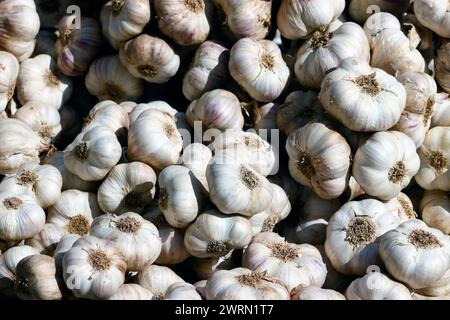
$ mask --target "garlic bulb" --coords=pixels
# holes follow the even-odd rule
[[[142,33],[143,29],[151,19],[151,15],[150,0],[112,0],[105,3],[101,11],[100,16],[103,34],[115,49],[119,49],[124,42]]]
[[[422,25],[430,29],[436,33],[440,36],[444,38],[450,38],[450,3],[445,0],[415,0],[414,3],[414,12],[417,18]]]
[[[398,218],[388,211],[385,205],[379,201],[372,199],[358,201],[352,201],[345,204],[329,219],[327,230],[327,235],[325,243],[325,251],[333,266],[336,270],[344,274],[361,275],[365,274],[369,266],[382,264],[378,253],[379,243],[377,238],[386,232],[397,227],[400,222]]]
[[[268,208],[272,200],[272,192],[271,183],[263,176],[247,165],[239,162],[231,161],[222,162],[221,160],[217,161],[213,158],[207,168],[206,174],[209,190],[211,200],[221,212],[229,214],[237,213],[242,215],[251,216]]]
[[[368,41],[363,29],[355,23],[351,22],[347,22],[340,25],[336,30],[331,30],[327,27],[323,27],[313,33],[310,39],[299,48],[295,64],[295,73],[298,81],[304,87],[315,89],[319,89],[322,81],[328,71],[338,66],[340,62],[349,57],[357,57],[369,64],[370,58],[370,49]]]
[[[14,92],[17,78],[19,73],[19,64],[15,56],[9,53],[10,52],[0,51],[0,112],[5,110],[9,102],[13,97]]]
[[[324,124],[315,122],[308,124],[292,132],[289,136],[286,142],[286,149],[289,156],[289,170],[291,175],[296,181],[313,189],[316,194],[325,199],[331,199],[336,198],[342,194],[347,186],[350,163],[351,151],[350,147],[344,138],[338,133],[327,128]]]
[[[9,191],[0,193],[0,238],[7,241],[22,240],[32,237],[43,229],[45,222],[45,213],[41,207],[36,203],[34,197],[28,194],[17,195]]]
[[[0,192],[12,192],[19,195],[26,193],[33,196],[38,204],[43,208],[46,208],[54,204],[58,199],[60,197],[62,184],[62,177],[58,170],[53,165],[39,165],[33,162],[28,162],[21,165],[15,175],[12,175],[4,178],[0,184]]]
[[[57,68],[56,63],[51,56],[43,54],[26,60],[21,63],[17,84],[17,93],[19,101],[23,105],[30,101],[41,102],[59,109],[70,97],[72,93],[72,80],[59,72]]]
[[[446,192],[440,191],[425,191],[424,195],[420,203],[421,216],[423,221],[429,226],[437,229],[448,235],[450,234],[450,200],[449,196]]]
[[[160,170],[170,165],[178,163],[183,144],[183,141],[173,118],[169,115],[157,110],[152,109],[144,111],[131,125],[128,136],[128,158],[132,161],[140,161],[149,165],[156,170]]]
[[[431,286],[443,276],[450,266],[450,239],[439,230],[427,227],[425,223],[419,220],[414,219],[403,223],[395,229],[388,232],[382,237],[379,249],[381,258],[390,274],[400,281],[405,283],[410,287],[414,289],[418,289]]]
[[[110,172],[99,188],[97,195],[100,208],[105,212],[120,214],[129,211],[140,212],[153,200],[155,193],[156,175],[151,167],[143,163],[137,162],[116,165]]]
[[[208,164],[212,158],[212,154],[211,150],[207,147],[200,143],[193,143],[184,148],[183,153],[181,157],[182,165],[188,168],[197,179],[202,184],[206,191],[210,190],[209,189],[206,177],[206,171]]]
[[[97,54],[100,48],[102,40],[100,29],[96,20],[92,18],[83,17],[79,17],[75,15],[66,15],[59,23],[59,37],[55,44],[57,56],[57,64],[62,73],[68,76],[79,76],[86,73],[90,64]],[[80,26],[77,28],[74,23],[76,19],[79,19]]]
[[[382,273],[380,272],[369,272],[364,276],[353,281],[345,291],[345,295],[348,300],[412,300],[412,296],[407,287],[400,283],[392,280]]]
[[[389,211],[398,217],[400,222],[404,222],[408,220],[415,219],[417,215],[414,209],[412,202],[408,196],[404,193],[400,192],[397,196],[384,203]]]
[[[77,240],[69,251],[63,256],[63,274],[64,280],[68,288],[73,292],[75,296],[80,298],[101,299],[105,299],[110,297],[116,293],[124,282],[126,267],[126,263],[121,253],[114,243],[110,241],[96,238],[91,236],[86,236]]]
[[[194,222],[187,228],[184,239],[185,246],[188,252],[195,257],[202,258],[225,256],[230,250],[243,248],[249,244],[252,238],[251,227],[250,223],[245,217],[225,215],[214,210],[210,210],[200,214]]]
[[[194,263],[195,269],[197,276],[201,279],[208,279],[215,271],[220,270],[229,270],[238,266],[234,263],[232,254],[235,252],[233,250],[224,256],[211,258],[205,258],[201,259],[199,258],[195,259]]]
[[[113,241],[123,255],[129,271],[141,271],[146,263],[151,264],[156,260],[160,253],[161,249],[161,242],[158,231],[154,224],[146,220],[136,213],[131,212],[127,212],[117,216],[109,214],[99,216],[94,219],[90,228],[90,234],[98,238]]]
[[[229,69],[231,75],[238,84],[245,89],[250,96],[258,101],[265,102],[269,102],[278,98],[284,89],[288,81],[290,73],[289,69],[284,61],[279,48],[274,42],[267,40],[261,40],[257,41],[250,38],[244,38],[235,43],[230,52]]]
[[[219,88],[225,85],[228,79],[228,70],[229,50],[221,45],[211,41],[205,41],[200,45],[196,51],[188,71],[184,75],[182,88],[184,96],[191,101],[200,98],[200,96],[206,92]]]
[[[118,103],[129,100],[137,100],[143,92],[143,81],[132,76],[125,67],[121,63],[118,55],[110,55],[95,60],[91,65],[85,79],[85,84],[89,93],[97,97],[100,101],[105,100],[111,100]]]
[[[41,137],[43,141],[49,143],[60,133],[62,129],[61,124],[61,120],[60,115],[57,109],[50,105],[45,103],[39,102],[30,101],[25,104],[17,110],[13,117],[25,123],[35,132]]]
[[[64,151],[64,163],[67,169],[74,174],[87,181],[91,181],[102,180],[108,173],[118,162],[121,156],[122,152],[121,146],[116,137],[115,133],[109,127],[100,126],[95,127],[88,131],[80,133],[75,139]]]
[[[324,284],[327,271],[325,264],[322,260],[320,253],[316,248],[308,244],[295,244],[286,242],[284,238],[275,233],[268,232],[264,232],[254,237],[252,241],[244,252],[242,266],[256,272],[267,272],[267,275],[272,276],[281,280],[290,292],[298,286],[307,287],[312,285],[320,287]]]
[[[40,20],[36,10],[35,2],[32,0],[5,0],[0,3],[0,50],[10,52],[21,62],[30,57],[33,52],[35,44],[35,39],[40,27]]]
[[[218,129],[223,131],[229,129],[242,129],[244,125],[244,118],[242,114],[239,99],[232,93],[222,89],[216,89],[205,93],[199,98],[191,102],[186,112],[186,119],[193,128],[198,121],[204,129]]]
[[[83,192],[78,190],[67,190],[61,193],[61,196],[53,206],[49,208],[47,222],[58,226],[65,229],[68,233],[83,236],[88,234],[92,222],[94,218],[102,214],[102,213],[97,203],[97,199],[94,193]]]
[[[409,7],[412,0],[402,0],[398,1],[382,0],[351,0],[349,8],[349,14],[356,22],[360,23],[364,23],[370,15],[374,14],[374,11],[379,12],[388,12],[400,17],[406,12]]]
[[[107,299],[109,300],[151,300],[153,296],[153,294],[148,290],[137,284],[130,283],[128,284],[123,284],[116,293],[112,296]]]
[[[23,300],[60,300],[62,297],[62,291],[63,285],[59,279],[57,279],[55,260],[54,258],[47,256],[38,254],[26,257],[19,262],[16,269],[16,277],[14,286],[18,297]]]
[[[370,67],[364,60],[360,60],[356,58],[349,58],[342,61],[336,69],[325,76],[322,83],[319,98],[325,109],[348,128],[354,131],[378,131],[387,130],[397,123],[405,106],[406,100],[406,95],[404,87],[392,76],[380,69]]]
[[[446,93],[440,93],[433,96],[433,101],[435,104],[435,108],[433,116],[431,118],[431,127],[442,126],[450,127],[450,96]]]
[[[206,284],[205,293],[207,300],[290,300],[289,292],[283,283],[276,278],[268,275],[266,271],[260,272],[254,271],[244,268],[236,268],[231,270],[220,270],[215,272],[208,280]]]
[[[450,41],[449,43],[444,44],[438,49],[437,56],[435,63],[435,74],[436,80],[441,87],[448,93],[450,93],[450,74],[449,70],[450,66],[450,60],[449,56],[450,50]]]
[[[202,299],[201,295],[197,292],[197,290],[192,284],[185,282],[178,282],[169,286],[164,296],[163,300],[202,300]]]
[[[41,231],[25,241],[25,244],[31,246],[35,248],[42,254],[52,256],[56,247],[63,236],[67,235],[67,231],[59,226],[51,223],[46,223]]]
[[[418,43],[414,42],[414,39],[410,39],[402,32],[400,23],[396,17],[389,13],[385,12],[377,12],[369,17],[364,25],[364,29],[368,38],[372,53],[371,60],[371,66],[375,68],[379,68],[393,75],[397,72],[424,72],[425,66],[425,61],[422,55],[416,48]]]
[[[180,58],[164,40],[144,34],[143,34],[131,40],[130,40],[123,45],[120,50],[120,60],[127,69],[130,74],[137,78],[142,78],[148,82],[161,84],[170,80],[177,72],[180,65]]]
[[[450,127],[435,127],[427,132],[424,142],[418,151],[420,158],[420,168],[415,178],[418,184],[423,188],[429,190],[437,190],[450,191]]]
[[[343,12],[345,7],[345,0],[322,0],[311,3],[305,0],[282,0],[282,2],[277,15],[277,24],[282,36],[290,40],[305,38],[321,27],[329,25],[332,21],[337,19]]]
[[[346,300],[345,296],[338,292],[334,290],[328,289],[323,289],[319,287],[315,286],[310,286],[306,287],[301,287],[295,290],[295,295],[291,296],[291,300]]]
[[[178,121],[179,114],[181,114],[182,113],[173,108],[167,103],[164,101],[152,101],[152,102],[136,104],[129,113],[129,117],[130,123],[134,123],[143,112],[151,109],[152,110],[156,110],[161,112],[171,117],[176,121]]]
[[[359,147],[354,157],[353,168],[352,170],[354,178],[367,194],[374,196],[382,200],[389,200],[397,196],[409,183],[414,175],[418,172],[421,162],[416,152],[416,147],[413,141],[409,137],[402,133],[397,131],[388,131],[374,133],[363,145]]]

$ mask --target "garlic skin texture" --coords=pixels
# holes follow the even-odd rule
[[[32,55],[35,45],[35,39],[40,27],[40,19],[36,11],[35,1],[31,0],[6,0],[1,2],[0,7],[0,50],[10,52],[21,62],[28,58]]]
[[[209,163],[212,157],[212,153],[210,149],[204,145],[200,143],[192,143],[184,148],[181,158],[182,165],[188,168],[192,173],[195,176],[205,189],[207,192],[209,189],[206,177],[206,170]]]
[[[442,126],[450,127],[450,98],[449,94],[445,93],[440,93],[434,95],[432,99],[435,104],[435,108],[434,113],[431,118],[431,127]]]
[[[211,14],[211,9],[209,0],[195,0],[191,1],[179,0],[154,0],[153,3],[155,7],[158,22],[158,26],[161,32],[175,41],[177,44],[187,46],[199,44],[205,41],[209,35],[210,29],[208,18]]]
[[[75,242],[81,237],[78,235],[72,234],[68,234],[64,236],[63,236],[58,243],[53,253],[53,257],[55,260],[57,271],[58,274],[62,274],[62,260],[66,252],[70,250]]]
[[[277,24],[282,36],[291,40],[306,38],[312,33],[320,28],[320,27],[329,25],[332,21],[336,20],[343,12],[345,8],[345,0],[322,0],[311,3],[306,0],[282,0],[282,2],[277,15]]]
[[[422,220],[426,223],[429,227],[437,229],[447,235],[450,235],[450,199],[448,193],[441,191],[436,190],[432,191],[426,190],[424,195],[420,202],[420,207]]]
[[[61,74],[57,69],[56,63],[51,56],[43,54],[26,60],[21,63],[19,74],[17,81],[17,95],[20,102],[23,105],[31,101],[44,103],[59,109],[70,97],[72,93],[72,80],[69,78]]]
[[[279,48],[274,42],[267,40],[254,40],[250,38],[244,38],[235,43],[230,52],[229,69],[231,75],[236,82],[254,99],[261,102],[269,102],[278,98],[284,89],[288,81],[290,74],[289,68],[284,61]]]
[[[289,156],[289,172],[294,179],[301,184],[312,188],[317,195],[325,199],[331,199],[339,197],[344,191],[347,185],[350,163],[351,151],[350,147],[344,138],[338,133],[327,128],[324,124],[315,122],[308,124],[292,132],[289,136],[286,142],[286,150]]]
[[[410,5],[411,0],[401,0],[397,1],[383,0],[351,0],[349,7],[349,14],[356,22],[360,23],[364,23],[370,15],[372,15],[376,7],[373,6],[378,6],[379,10],[383,12],[388,12],[395,15],[400,17],[406,12]]]
[[[156,260],[160,253],[161,249],[161,242],[158,231],[155,225],[141,217],[138,213],[127,212],[118,216],[110,214],[102,215],[94,219],[90,229],[90,234],[100,239],[110,240],[114,243],[123,255],[129,271],[141,271],[146,263],[151,264]]]
[[[427,28],[431,29],[435,33],[444,38],[450,38],[450,3],[445,0],[418,0],[414,2],[414,12],[417,18],[421,24]]]
[[[77,190],[67,190],[63,192],[58,200],[53,206],[49,208],[47,222],[54,224],[66,230],[69,234],[73,234],[83,236],[88,234],[92,222],[94,218],[102,214],[102,212],[98,205],[96,195],[93,193],[84,192]]]
[[[419,149],[418,152],[420,159],[420,168],[415,178],[416,182],[423,188],[427,190],[435,190],[450,191],[450,127],[435,127],[427,132],[424,142]]]
[[[17,78],[19,73],[19,64],[15,56],[8,52],[4,51],[0,51],[0,112],[5,110],[9,102],[13,97],[14,92]]]
[[[275,233],[269,232],[263,232],[253,238],[251,242],[244,252],[242,266],[256,272],[267,272],[267,275],[275,277],[282,281],[290,292],[298,286],[307,287],[311,285],[321,287],[324,283],[327,271],[325,264],[322,260],[320,253],[316,248],[308,244],[295,244],[286,242],[284,238]]]
[[[345,291],[345,295],[348,300],[412,300],[411,294],[408,288],[402,284],[394,281],[382,273],[376,271],[374,272],[369,272],[364,276],[353,281]]]
[[[450,72],[448,71],[450,67],[450,57],[449,59],[450,51],[450,41],[449,43],[444,44],[438,49],[437,56],[435,63],[435,74],[436,80],[441,87],[448,93],[450,93]]]
[[[208,280],[205,287],[205,295],[207,300],[290,300],[289,292],[285,286],[281,281],[269,275],[265,272],[258,272],[243,268],[237,268],[230,270],[220,270],[215,272]]]
[[[331,217],[328,223],[325,245],[325,251],[334,268],[341,273],[352,275],[362,275],[366,273],[368,267],[375,265],[381,265],[381,260],[378,252],[379,244],[378,237],[398,226],[400,222],[398,218],[388,211],[385,205],[379,201],[372,199],[357,201],[352,201],[345,204]]]
[[[183,140],[177,128],[174,118],[167,114],[157,110],[152,109],[142,112],[136,120],[131,123],[128,135],[128,150],[127,154],[130,161],[140,161],[149,165],[156,170],[160,170],[170,165],[178,163],[183,145]]]
[[[164,40],[144,34],[126,42],[121,48],[119,56],[122,63],[127,69],[130,74],[137,78],[141,78],[148,82],[161,84],[170,80],[177,72],[180,65],[180,58]]]
[[[229,270],[237,266],[233,259],[233,255],[234,251],[233,250],[224,256],[213,258],[202,258],[204,259],[196,258],[194,261],[195,271],[197,275],[200,279],[206,279],[210,278],[213,273],[218,270]]]
[[[200,45],[196,51],[188,71],[184,75],[182,88],[184,96],[190,101],[197,99],[204,93],[224,86],[229,78],[228,73],[229,50],[223,46],[212,41],[205,41]]]
[[[397,196],[388,201],[384,203],[388,210],[399,218],[400,223],[416,218],[417,214],[414,209],[412,202],[408,196],[404,193],[400,192]]]
[[[85,85],[89,93],[97,97],[100,101],[105,100],[111,100],[117,103],[131,100],[132,101],[136,100],[143,94],[143,81],[131,75],[125,67],[121,63],[118,55],[109,55],[96,60],[91,64],[85,79]]]
[[[362,145],[358,149],[354,157],[352,173],[358,183],[366,193],[379,199],[387,201],[395,197],[408,185],[412,178],[418,172],[421,165],[421,161],[416,151],[416,147],[413,141],[403,133],[396,131],[383,131],[374,134]]]
[[[107,299],[109,300],[151,300],[153,296],[151,292],[148,290],[137,284],[130,283],[128,284],[123,284],[116,293],[112,296]]]
[[[70,288],[75,296],[79,298],[96,299],[105,299],[115,294],[124,282],[126,267],[126,263],[121,253],[114,243],[110,241],[96,238],[91,236],[86,236],[77,240],[69,251],[64,255],[62,264],[64,280],[68,288]]]
[[[347,22],[340,25],[336,30],[331,30],[330,27],[323,27],[313,33],[311,37],[306,43],[302,45],[297,54],[295,65],[295,74],[300,84],[304,87],[315,89],[319,89],[322,81],[326,74],[329,70],[338,66],[340,62],[349,57],[358,57],[362,60],[368,63],[370,62],[370,49],[368,41],[363,29],[355,23],[351,22]]]
[[[102,180],[114,166],[118,163],[122,153],[121,145],[118,141],[114,132],[108,127],[98,126],[86,132],[81,132],[69,146],[64,151],[64,164],[68,170],[82,179],[88,181],[93,181]]]
[[[233,249],[239,249],[243,248],[249,244],[252,238],[251,226],[249,221],[245,217],[225,215],[213,210],[201,213],[196,219],[186,230],[184,241],[187,251],[193,256],[199,258],[210,258],[223,256]]]
[[[450,267],[450,239],[439,230],[428,227],[423,221],[414,219],[403,223],[395,229],[390,231],[382,236],[379,250],[381,258],[390,274],[398,280],[407,284],[410,288],[417,289],[433,286],[435,282],[442,278],[444,274]]]
[[[63,236],[67,235],[67,231],[57,225],[50,223],[46,223],[41,231],[25,241],[25,244],[33,247],[37,249],[41,254],[46,255],[52,256],[56,247],[60,241]]]
[[[430,287],[415,290],[415,292],[428,296],[435,297],[447,296],[447,298],[450,294],[450,268],[441,278]]]
[[[76,15],[69,15],[64,17],[63,17],[59,23],[59,36],[55,45],[57,57],[57,64],[62,73],[68,76],[79,76],[86,73],[90,64],[95,57],[99,50],[102,42],[100,27],[95,19],[84,17],[80,17],[80,28],[76,29],[74,26],[74,22],[77,17]]]
[[[310,286],[306,287],[301,287],[295,290],[294,295],[291,295],[291,300],[346,300],[345,296],[338,292],[334,290],[328,289],[323,289],[319,287],[315,286]]]
[[[380,69],[370,67],[368,63],[363,60],[355,58],[349,58],[342,61],[336,69],[325,76],[322,83],[319,98],[324,108],[332,115],[348,128],[354,131],[362,132],[387,130],[397,123],[406,104],[406,94],[404,86],[392,76]]]
[[[151,15],[150,0],[113,0],[106,3],[103,7],[100,14],[100,19],[102,27],[102,32],[105,37],[116,50],[126,41],[142,33],[143,29],[151,19]]]

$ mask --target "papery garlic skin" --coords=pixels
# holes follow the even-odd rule
[[[58,109],[69,99],[72,93],[72,80],[69,78],[61,74],[57,69],[56,62],[48,55],[43,54],[26,60],[21,63],[20,70],[17,82],[17,93],[19,101],[23,105],[31,101],[44,103],[52,106]]]
[[[435,105],[434,113],[431,118],[431,127],[442,126],[450,127],[450,96],[446,93],[440,93],[434,95],[432,99]]]
[[[164,40],[144,34],[126,42],[121,48],[119,56],[122,63],[127,69],[130,74],[137,78],[141,78],[148,82],[161,84],[170,80],[177,72],[180,65],[180,58]]]
[[[412,202],[408,196],[404,193],[400,192],[397,196],[388,201],[384,203],[388,210],[399,218],[400,222],[404,222],[416,218],[417,214],[414,209]]]
[[[215,271],[220,270],[228,270],[236,267],[236,263],[233,260],[233,250],[224,256],[212,258],[196,258],[194,262],[195,269],[197,276],[201,279],[208,279]]]
[[[414,12],[417,18],[422,25],[430,29],[436,33],[440,36],[444,38],[450,38],[450,3],[445,0],[418,0],[414,2]]]
[[[70,250],[75,242],[81,237],[79,235],[71,234],[67,234],[60,238],[60,240],[57,245],[53,253],[58,274],[62,274],[62,260],[66,252]]]
[[[401,0],[397,1],[383,0],[351,0],[349,8],[349,14],[356,22],[360,23],[364,23],[370,15],[371,15],[375,12],[381,12],[379,11],[388,12],[400,16],[407,11],[409,7],[412,0]]]
[[[202,298],[193,285],[189,283],[185,282],[179,282],[173,284],[168,288],[164,297],[164,300],[202,300]]]
[[[250,96],[256,100],[262,102],[269,102],[275,100],[283,91],[288,81],[290,74],[289,69],[284,61],[279,48],[274,42],[267,40],[261,40],[257,41],[250,38],[244,38],[235,43],[230,52],[229,69],[231,75],[238,84],[245,89]]]
[[[27,239],[25,242],[26,245],[30,245],[40,251],[38,252],[45,255],[53,256],[54,251],[63,236],[67,235],[67,231],[57,225],[50,223],[46,223],[41,231],[35,235],[31,238]]]
[[[323,289],[319,287],[315,286],[309,286],[307,287],[300,287],[292,297],[291,295],[291,300],[346,300],[345,296],[338,292],[334,290],[328,289]]]
[[[448,93],[450,93],[450,72],[448,71],[450,67],[450,60],[449,56],[450,50],[450,42],[445,44],[444,44],[438,49],[437,56],[435,63],[435,74],[436,80],[441,87]]]
[[[207,192],[209,189],[206,177],[206,170],[209,163],[212,157],[212,153],[210,149],[204,145],[200,143],[193,143],[184,148],[183,153],[181,157],[182,164],[190,170],[194,176],[198,179]]]
[[[415,292],[426,295],[427,296],[435,297],[448,296],[450,295],[450,268],[442,277],[442,278],[435,282],[434,282],[432,286],[415,290]]]
[[[109,300],[151,300],[153,296],[153,294],[148,290],[137,284],[131,283],[127,284],[123,284],[116,293],[112,296],[107,299]]]
[[[171,117],[176,121],[178,120],[178,115],[180,112],[170,106],[167,102],[163,101],[150,101],[152,102],[144,103],[140,103],[135,105],[129,113],[129,117],[130,123],[134,123],[143,112],[151,109],[152,110],[156,110],[166,114]]]
[[[0,112],[5,110],[9,102],[13,97],[14,92],[17,78],[19,73],[19,64],[15,56],[8,52],[4,51],[0,51]]]
[[[430,227],[435,228],[448,235],[450,234],[450,199],[448,193],[441,191],[432,191],[426,190],[423,197],[421,200],[420,207],[422,220]]]

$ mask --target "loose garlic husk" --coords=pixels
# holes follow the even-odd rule
[[[159,29],[164,34],[174,40],[177,44],[187,46],[199,44],[205,41],[209,35],[210,29],[208,19],[211,15],[211,5],[209,0],[154,0],[153,2],[156,11]]]
[[[351,0],[349,8],[349,14],[356,22],[360,23],[364,23],[370,15],[372,15],[375,10],[379,10],[375,12],[383,11],[384,12],[388,12],[400,17],[406,12],[409,7],[412,0],[402,0],[393,2],[389,0]]]
[[[151,19],[151,9],[149,0],[113,0],[106,3],[102,9],[100,15],[103,35],[104,35],[116,50],[126,41],[142,33],[143,29]]]
[[[67,231],[59,226],[51,223],[46,223],[41,231],[35,235],[31,238],[27,239],[25,242],[26,245],[29,245],[35,248],[42,254],[52,256],[56,247],[63,236],[67,235]]]
[[[339,26],[337,29],[333,30],[328,27],[323,27],[313,33],[311,38],[304,44],[302,45],[297,54],[295,66],[295,74],[300,84],[304,87],[315,89],[319,89],[322,81],[328,71],[338,66],[344,59],[352,57],[357,57],[369,64],[370,58],[370,49],[368,41],[363,29],[355,23],[351,22],[346,22]]]
[[[424,142],[418,151],[420,159],[420,168],[415,177],[416,182],[423,188],[427,190],[437,190],[450,191],[450,127],[435,127],[427,132]]]
[[[62,130],[61,124],[61,120],[60,115],[57,109],[50,105],[42,102],[38,102],[30,101],[25,104],[17,110],[13,117],[25,123],[45,141],[50,144],[54,139]]]
[[[315,122],[308,124],[303,127],[292,132],[289,136],[286,142],[286,149],[289,156],[289,170],[291,175],[296,181],[313,189],[316,194],[325,199],[331,199],[339,197],[344,191],[347,185],[349,172],[351,152],[350,147],[346,141],[340,134],[335,131],[328,129],[324,124]]]
[[[126,263],[121,253],[114,243],[110,241],[96,238],[91,236],[86,236],[77,240],[69,251],[67,251],[63,258],[63,274],[64,280],[68,288],[73,292],[76,297],[92,299],[105,299],[113,296],[124,282],[125,278]]]
[[[421,216],[423,221],[429,226],[437,229],[447,235],[450,235],[450,199],[448,193],[441,191],[430,191],[426,190],[420,204]]]
[[[35,1],[31,0],[5,0],[0,3],[0,50],[10,52],[21,62],[30,57],[34,51],[35,39],[40,27],[40,19],[36,11]]]
[[[102,126],[97,126],[88,131],[80,133],[75,139],[64,151],[64,164],[68,170],[82,179],[88,181],[93,181],[102,180],[108,173],[119,161],[122,154],[122,148],[114,132],[110,128]]]
[[[291,295],[291,300],[346,300],[345,296],[338,292],[334,290],[328,289],[323,289],[319,287],[315,286],[311,286],[307,287],[301,287],[294,290],[295,294]]]
[[[100,216],[94,219],[90,228],[90,234],[99,238],[112,241],[121,252],[127,265],[127,270],[132,271],[141,271],[146,263],[151,264],[156,260],[160,253],[161,249],[161,242],[158,231],[154,224],[146,220],[136,213],[131,212],[127,212],[117,216],[108,214]]]
[[[353,167],[352,171],[355,179],[365,192],[370,195],[386,201],[395,197],[408,185],[412,178],[418,172],[421,162],[417,154],[414,142],[406,134],[396,131],[384,131],[373,134],[363,145],[359,147],[354,157]]]
[[[107,299],[109,300],[151,300],[153,296],[153,294],[148,290],[137,284],[130,283],[128,284],[123,284],[116,293],[112,296]]]
[[[19,72],[19,64],[15,56],[8,52],[0,51],[0,112],[4,111],[9,103],[13,97],[17,79]]]
[[[382,273],[376,271],[367,273],[364,277],[359,278],[353,281],[345,291],[345,295],[348,300],[412,300],[411,293],[407,287],[400,283],[392,280]]]
[[[204,145],[200,143],[192,143],[184,148],[183,153],[181,157],[182,165],[188,168],[192,173],[204,187],[207,192],[209,189],[206,177],[206,170],[209,163],[212,157],[212,153],[210,149]]]
[[[143,94],[143,81],[131,75],[125,67],[121,63],[118,55],[110,55],[95,60],[91,65],[85,79],[85,84],[88,92],[97,97],[100,101],[105,100],[111,100],[118,103],[130,100],[133,101],[138,99]]]
[[[398,218],[390,212],[384,204],[379,201],[372,199],[357,201],[351,201],[342,206],[330,219],[328,223],[325,245],[325,251],[333,266],[336,270],[344,274],[358,275],[362,275],[366,273],[368,267],[375,265],[382,265],[378,250],[379,244],[378,237],[398,226],[400,222]]]
[[[307,287],[312,285],[320,287],[324,284],[327,271],[325,264],[322,260],[320,253],[316,248],[308,244],[295,244],[286,242],[284,238],[275,233],[268,232],[264,232],[254,237],[252,241],[244,252],[242,266],[256,272],[267,272],[267,275],[277,278],[283,282],[289,292],[298,286]]]
[[[16,269],[16,277],[14,287],[19,298],[23,300],[60,300],[62,297],[62,292],[63,284],[56,271],[55,258],[39,254],[26,257],[19,262]]]
[[[43,208],[46,208],[54,204],[60,198],[62,183],[62,177],[58,170],[53,165],[40,165],[33,162],[28,162],[21,165],[15,175],[8,176],[3,179],[0,184],[0,192],[12,192],[19,195],[26,193],[33,196],[38,204]]]
[[[195,259],[194,263],[195,269],[197,276],[201,279],[206,279],[210,278],[213,273],[218,270],[229,270],[237,266],[233,259],[233,255],[232,257],[234,251],[232,250],[224,256],[212,258],[199,258]]]
[[[414,219],[403,223],[395,229],[388,232],[382,236],[379,249],[380,256],[390,274],[413,289],[418,289],[433,286],[434,283],[443,277],[444,273],[450,268],[450,238],[437,229],[430,228],[422,221]]]
[[[289,79],[290,73],[289,69],[282,57],[280,49],[274,42],[267,40],[261,40],[257,41],[250,38],[244,38],[235,43],[230,52],[229,69],[231,75],[238,84],[245,89],[250,96],[254,99],[261,102],[269,102],[278,98],[284,89]]]
[[[446,0],[414,0],[414,12],[417,18],[422,25],[430,29],[440,36],[444,38],[450,38],[450,3]]]
[[[183,145],[183,140],[177,128],[176,123],[173,117],[158,110],[151,109],[142,112],[136,120],[131,123],[128,136],[128,158],[132,161],[140,161],[149,165],[156,170],[160,170],[170,165],[178,163]]]
[[[408,196],[404,193],[400,192],[397,196],[384,203],[389,211],[399,218],[400,223],[416,218],[417,214],[414,209],[412,202]]]
[[[260,272],[252,271],[245,268],[236,268],[231,270],[220,270],[215,272],[208,280],[205,287],[205,295],[208,300],[289,300],[290,296],[289,292],[283,283],[278,279],[268,275],[266,271]]]
[[[199,98],[204,93],[224,86],[228,79],[228,70],[229,50],[221,45],[211,41],[204,41],[198,48],[194,56],[188,71],[184,75],[182,88],[184,96],[189,100],[192,101]]]
[[[252,127],[258,132],[264,132],[264,130],[270,131],[271,130],[276,130],[278,129],[276,121],[276,116],[279,106],[279,105],[271,102],[260,105],[255,102],[251,103],[252,107],[250,114],[251,114]],[[266,138],[270,143],[271,137]]]
[[[60,227],[65,229],[68,233],[83,236],[88,234],[92,222],[94,218],[102,214],[102,212],[98,205],[96,195],[93,193],[84,192],[77,190],[67,190],[61,193],[61,196],[53,206],[49,208],[47,222],[57,225]]]
[[[195,257],[202,258],[210,258],[223,256],[233,249],[239,249],[243,248],[249,244],[252,238],[251,226],[249,221],[245,217],[225,215],[213,210],[201,213],[193,223],[187,228],[184,239],[185,246],[188,252]]]
[[[368,63],[363,60],[355,58],[349,58],[342,61],[337,68],[325,76],[322,83],[319,98],[325,109],[348,128],[354,131],[380,131],[389,129],[397,123],[405,107],[406,99],[406,94],[403,85],[392,76],[380,69],[370,67]]]
[[[435,104],[435,108],[433,116],[431,118],[431,127],[443,126],[450,127],[450,98],[449,94],[445,93],[438,93],[440,94],[435,94],[432,98]]]
[[[450,41],[449,43],[444,44],[438,49],[437,56],[435,63],[435,75],[437,83],[448,93],[450,93],[450,71],[449,73],[450,65]]]
[[[124,164],[119,164],[112,169],[106,178],[102,183],[98,190],[97,197],[100,208],[105,212],[120,214],[129,211],[140,212],[153,200],[155,193],[156,175],[153,169],[149,166],[140,162],[132,162]]]

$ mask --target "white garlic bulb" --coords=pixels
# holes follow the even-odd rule
[[[432,98],[435,105],[434,113],[431,118],[431,127],[442,126],[450,127],[450,98],[449,94],[445,93],[438,93],[440,94],[435,94]]]
[[[338,292],[334,290],[328,289],[323,289],[319,287],[315,286],[310,286],[306,287],[299,287],[291,297],[291,300],[346,300],[345,296]]]
[[[408,220],[415,219],[417,215],[414,209],[412,202],[408,196],[404,193],[400,192],[397,196],[386,202],[383,202],[389,211],[398,217],[400,222],[404,222]]]
[[[181,158],[182,164],[189,169],[192,173],[204,187],[207,192],[209,189],[206,177],[206,170],[209,163],[212,157],[212,153],[210,149],[204,145],[200,143],[192,143],[185,147],[182,154]]]
[[[446,192],[442,191],[432,191],[426,190],[423,197],[421,200],[420,207],[422,220],[429,226],[437,229],[448,235],[450,234],[450,200],[449,196]]]
[[[15,56],[8,52],[4,51],[0,51],[0,112],[4,111],[9,103],[13,97],[17,79],[19,72],[19,64]]]
[[[66,235],[67,231],[59,226],[51,223],[46,223],[41,231],[25,241],[25,244],[31,246],[35,248],[42,254],[52,256],[56,247],[60,241],[62,237]]]
[[[375,12],[388,12],[400,17],[406,12],[409,7],[412,0],[401,0],[393,2],[389,0],[351,0],[349,7],[349,14],[356,22],[360,23],[364,23],[370,15],[371,15]]]
[[[116,293],[112,296],[107,299],[109,300],[151,300],[153,296],[153,294],[148,290],[137,284],[131,283],[127,283],[129,284],[123,284]]]
[[[267,40],[261,40],[257,41],[250,38],[244,38],[235,43],[230,52],[229,69],[231,75],[238,84],[245,89],[250,96],[258,101],[265,102],[269,102],[278,98],[284,89],[288,81],[290,74],[289,68],[284,61],[279,48],[274,42]]]
[[[407,136],[403,133],[396,131],[383,131],[374,134],[362,145],[358,149],[354,157],[353,168],[352,170],[354,178],[367,194],[374,196],[382,200],[389,200],[397,196],[403,188],[407,186],[414,175],[418,172],[421,162],[417,154],[414,142]]]
[[[450,66],[450,60],[449,56],[450,50],[450,42],[444,44],[439,48],[437,53],[437,57],[435,61],[435,74],[436,80],[441,87],[448,93],[450,93],[450,74],[449,70]]]
[[[436,33],[440,36],[444,38],[450,38],[450,3],[445,0],[418,0],[414,2],[414,12],[417,18],[422,25],[430,29]]]

